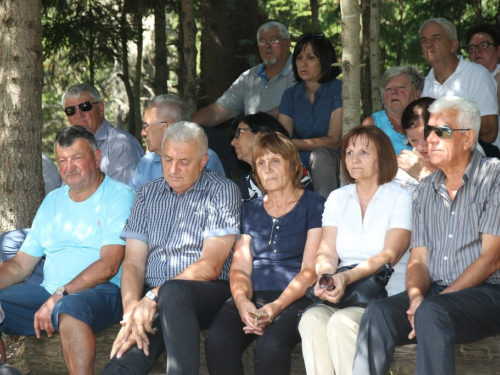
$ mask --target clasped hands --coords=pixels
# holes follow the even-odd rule
[[[319,278],[315,285],[314,290],[315,295],[321,299],[326,300],[333,303],[338,303],[343,295],[345,291],[347,285],[347,281],[345,273],[341,272],[342,273],[337,273],[332,275],[332,282],[333,287],[331,290],[327,290],[331,288],[324,288],[320,286],[319,279],[321,279],[321,275]]]
[[[145,356],[149,356],[149,340],[146,333],[155,334],[155,331],[152,327],[153,318],[158,308],[157,303],[148,298],[142,298],[129,313],[125,313],[123,319],[120,323],[122,326],[113,344],[110,358],[113,358],[115,354],[119,358],[136,343],[138,348],[144,351]]]
[[[246,325],[242,328],[246,334],[253,334],[261,336],[263,335],[267,327],[272,323],[274,319],[280,312],[278,307],[273,302],[265,305],[258,309],[256,307],[251,301],[247,300],[238,308],[242,322]]]

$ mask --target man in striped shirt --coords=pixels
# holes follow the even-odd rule
[[[122,273],[123,326],[115,342],[111,353],[112,361],[106,366],[104,374],[128,374],[147,373],[162,353],[167,350],[167,374],[199,374],[199,329],[207,329],[219,309],[230,296],[228,281],[230,260],[229,255],[239,230],[241,202],[241,195],[235,183],[217,173],[206,170],[208,141],[202,128],[191,122],[180,122],[169,126],[165,132],[162,144],[162,160],[163,176],[138,188],[130,216],[122,233],[122,238],[126,238],[126,252]]]
[[[429,147],[430,162],[440,168],[435,173],[421,180],[414,196],[413,209],[413,227],[410,259],[407,267],[406,292],[374,303],[368,307],[361,321],[353,370],[353,374],[387,374],[396,346],[418,341],[416,374],[455,374],[455,344],[473,342],[500,332],[500,217],[498,213],[500,202],[500,160],[483,158],[476,149],[481,118],[477,104],[465,99],[454,97],[444,97],[435,101],[429,108],[431,115],[429,122],[424,131]]]

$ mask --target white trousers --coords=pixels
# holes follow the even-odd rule
[[[307,375],[351,375],[356,347],[356,341],[359,329],[359,323],[364,312],[365,308],[355,307],[351,307],[343,309],[338,309],[324,305],[319,305],[306,311],[301,318],[299,325],[299,329],[302,339],[302,348]]]

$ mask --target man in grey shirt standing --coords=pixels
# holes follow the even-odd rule
[[[449,375],[455,374],[455,344],[473,342],[500,333],[500,218],[498,211],[500,200],[500,163],[498,159],[483,158],[476,148],[481,121],[479,106],[471,101],[456,97],[441,97],[428,108],[431,116],[423,132],[429,146],[429,155],[431,163],[439,168],[436,172],[421,180],[414,196],[413,207],[413,229],[410,247],[412,252],[407,266],[406,292],[374,302],[366,309],[360,324],[353,370],[355,375],[376,374],[387,374],[396,346],[418,341],[416,375],[432,374]]]

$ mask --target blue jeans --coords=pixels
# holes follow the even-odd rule
[[[416,338],[418,343],[417,352],[416,375],[436,374],[445,375],[455,375],[455,344],[470,343],[500,333],[500,285],[488,284],[451,293],[439,294],[445,287],[431,283],[431,287],[416,312],[414,319]],[[415,340],[409,340],[408,335],[412,329],[406,313],[409,307],[409,299],[406,291],[394,296],[379,300],[368,306],[360,323],[353,369],[353,375],[386,375],[393,357],[396,346],[415,343]]]
[[[92,328],[95,334],[110,326],[119,322],[123,314],[120,290],[114,283],[104,283],[92,288],[73,293],[60,299],[56,304],[52,313],[52,325],[58,330],[59,314],[67,314],[83,322]],[[0,334],[4,333],[15,335],[31,336],[35,335],[34,326],[34,315],[51,295],[46,289],[40,286],[27,283],[23,283],[8,287],[0,292],[0,302],[5,313],[5,319],[0,326]]]

